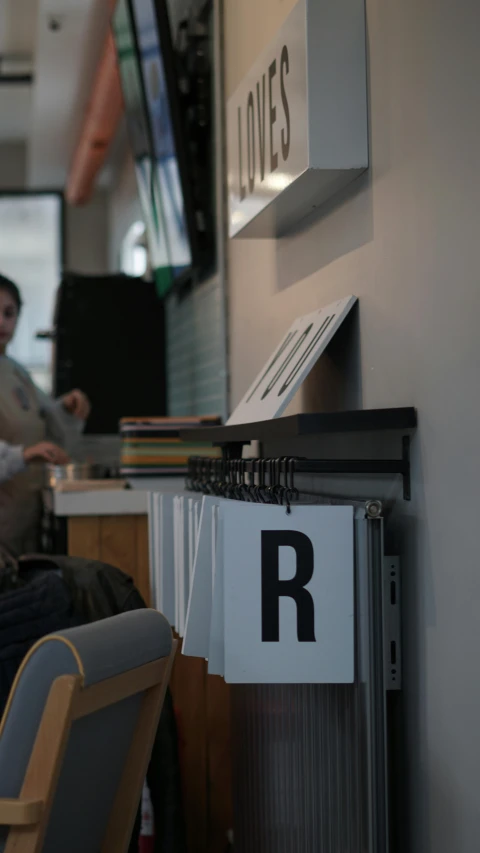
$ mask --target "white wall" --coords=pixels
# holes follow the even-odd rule
[[[65,218],[66,256],[66,266],[69,271],[84,274],[103,274],[108,272],[109,228],[109,197],[107,192],[98,189],[86,205],[77,207],[67,206]]]
[[[371,141],[371,174],[295,236],[276,242],[235,240],[229,245],[231,402],[235,405],[294,317],[352,292],[360,298],[358,323],[349,344],[347,363],[340,369],[341,389],[333,398],[328,388],[321,403],[370,407],[413,405],[418,408],[420,425],[414,444],[414,501],[402,505],[407,583],[406,636],[406,698],[408,718],[409,822],[410,844],[405,853],[477,853],[480,807],[480,766],[478,650],[480,646],[480,573],[478,565],[479,378],[480,374],[479,191],[480,112],[478,105],[480,6],[469,0],[404,0],[399,3],[367,0]],[[226,3],[226,86],[230,94],[294,5],[294,0],[242,0]]]

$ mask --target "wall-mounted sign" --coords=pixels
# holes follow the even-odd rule
[[[223,535],[225,681],[235,683],[351,683],[354,679],[354,524],[352,507],[295,506],[288,515],[284,507],[253,504],[232,501],[222,503]]]
[[[368,148],[365,19],[364,0],[299,0],[270,45],[259,57],[227,104],[228,185],[229,195],[229,236],[266,237],[285,234],[310,212],[368,168]]]
[[[356,296],[349,296],[313,313],[297,318],[288,331],[274,353],[269,359],[254,381],[228,421],[228,425],[262,421],[280,416],[344,320],[356,301]]]
[[[183,654],[208,659],[208,671],[234,683],[351,683],[354,679],[354,567],[353,508],[342,506],[305,506],[294,504],[289,515],[284,506],[250,503],[213,496],[195,496],[158,494],[152,497],[149,513],[151,536],[151,577],[155,606],[170,611],[172,624],[184,639]],[[163,540],[168,541],[167,552],[163,553]],[[194,522],[198,508],[198,528]]]

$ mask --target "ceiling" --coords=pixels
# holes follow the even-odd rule
[[[98,61],[107,31],[110,5],[108,0],[39,0],[36,39],[36,80],[33,91],[28,163],[28,179],[31,187],[36,188],[63,186],[82,123]],[[51,25],[52,17],[56,20],[59,28],[52,32]]]
[[[32,85],[0,85],[0,143],[24,141],[27,146],[27,177],[29,188],[63,188],[88,101],[95,72],[107,30],[110,11],[110,0],[0,0],[0,54],[22,54],[32,57],[34,80]]]
[[[33,85],[0,85],[0,144],[8,142],[24,142],[27,147],[27,186],[33,189],[55,189],[64,187],[90,94],[91,88],[107,30],[113,0],[0,0],[0,54],[20,54],[30,59],[34,78]],[[111,181],[112,167],[126,148],[125,133],[120,131],[119,138],[113,147],[107,166],[99,177],[99,185],[105,187]],[[205,0],[168,0],[174,28],[178,20],[192,4],[201,6]]]

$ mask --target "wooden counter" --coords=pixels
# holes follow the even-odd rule
[[[151,606],[149,568],[148,531],[148,517],[144,515],[119,515],[117,516],[77,516],[68,518],[68,554],[72,556],[94,559],[113,565],[132,577],[137,587],[147,604]]]

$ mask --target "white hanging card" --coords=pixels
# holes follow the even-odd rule
[[[208,660],[208,670],[209,674],[224,676],[225,672],[224,621],[224,588],[223,565],[224,538],[223,519],[223,512],[226,505],[238,503],[233,501],[222,500],[218,507],[213,507],[211,520],[212,526],[212,538],[215,542],[215,557],[213,567],[213,585]]]
[[[194,508],[194,529],[195,543],[197,543],[199,534],[200,524],[200,517],[202,505],[202,500],[200,499],[195,501]]]
[[[175,497],[176,505],[177,527],[176,540],[177,548],[175,564],[176,618],[176,629],[180,637],[184,637],[185,622],[188,604],[190,571],[189,568],[189,535],[188,512],[188,499],[184,497]]]
[[[156,492],[149,495],[148,510],[150,576],[153,606],[165,615],[173,627],[175,623],[174,555],[173,496]]]
[[[180,586],[182,573],[180,569],[182,561],[183,540],[180,533],[181,524],[180,513],[181,515],[180,500],[179,496],[175,496],[173,500],[174,555],[174,578],[175,600],[175,616],[174,627],[179,634],[180,620],[180,611],[181,591]]]
[[[288,515],[284,507],[231,501],[222,503],[223,572],[225,627],[225,680],[232,683],[352,683],[354,679],[354,563],[353,508],[344,506],[294,506]]]
[[[174,548],[173,495],[165,494],[158,494],[156,498],[157,515],[156,534],[154,545],[156,552],[159,556],[157,577],[158,601],[157,607],[169,621],[172,627],[175,623],[175,591],[174,568]]]
[[[208,658],[209,652],[213,581],[214,553],[216,545],[216,531],[212,519],[215,519],[218,498],[210,496],[204,496],[201,504],[200,517],[200,525],[194,561],[194,568],[189,600],[185,631],[185,636],[182,650],[183,654],[196,657]]]
[[[216,572],[216,564],[218,543],[218,523],[219,507],[220,503],[216,503],[212,508],[211,521],[211,537],[212,561],[211,584],[211,594],[213,599],[214,580]]]
[[[191,590],[194,569],[194,565],[197,542],[199,526],[199,513],[202,503],[202,497],[194,497],[188,499],[188,504],[189,522],[188,533],[189,541],[188,545],[189,561],[189,587]]]
[[[193,566],[195,549],[194,532],[194,517],[193,500],[189,497],[186,503],[188,507],[188,569],[189,582],[190,584],[193,572]]]
[[[296,319],[274,353],[262,369],[233,413],[228,421],[228,425],[247,423],[272,419],[280,416],[356,302],[356,296],[349,296],[314,312]]]
[[[181,581],[182,594],[180,605],[180,621],[179,634],[183,639],[185,631],[185,624],[187,612],[190,587],[190,542],[189,519],[189,498],[181,498],[181,533],[183,541],[182,553],[183,559],[181,567],[183,571]]]
[[[158,579],[157,581],[159,557],[157,546],[158,536],[157,525],[158,527],[158,495],[152,492],[148,494],[148,531],[149,553],[149,570],[151,597],[153,606],[160,611],[159,600]]]

